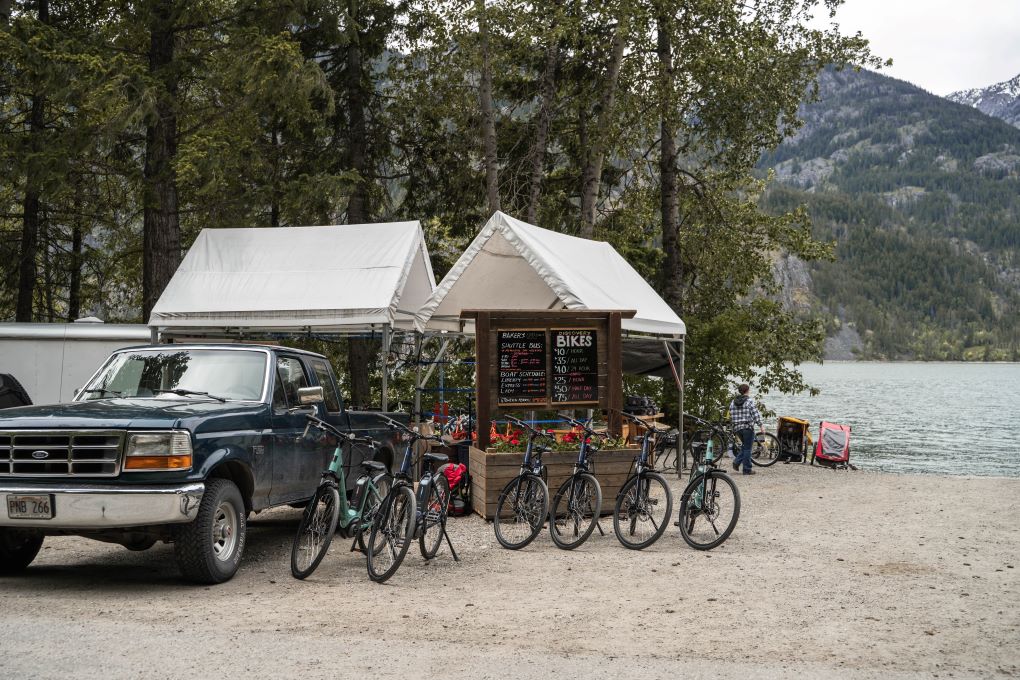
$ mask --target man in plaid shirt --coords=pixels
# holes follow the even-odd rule
[[[732,401],[729,407],[729,412],[731,424],[741,442],[741,449],[733,463],[733,469],[736,470],[743,466],[743,475],[756,474],[752,468],[751,457],[752,446],[754,441],[754,426],[757,425],[760,432],[764,433],[762,420],[754,401],[749,396],[749,384],[741,384],[738,388],[739,393]]]

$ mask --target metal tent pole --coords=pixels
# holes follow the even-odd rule
[[[678,456],[683,449],[684,443],[684,430],[683,425],[684,401],[685,359],[685,338],[680,340],[680,359],[678,392],[679,410],[679,431],[678,444],[680,448],[678,450]]]
[[[391,337],[391,329],[387,326],[383,326],[382,333],[382,363],[381,367],[382,371],[381,392],[381,408],[383,412],[388,411],[388,367],[387,369]]]
[[[422,334],[416,331],[415,334],[415,379],[414,402],[414,411],[413,418],[416,418],[419,423],[422,419],[421,413],[421,362],[422,340]]]

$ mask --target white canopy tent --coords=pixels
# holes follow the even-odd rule
[[[205,229],[199,235],[153,309],[148,325],[169,334],[213,334],[226,331],[313,331],[323,333],[357,333],[379,329],[414,330],[414,315],[435,289],[435,280],[420,223],[415,222],[277,228]]]
[[[634,318],[622,319],[624,368],[626,372],[674,379],[681,386],[683,379],[683,339],[686,334],[685,324],[671,308],[610,244],[571,236],[536,227],[497,211],[488,221],[417,314],[417,329],[427,334],[457,333],[474,334],[473,319],[461,319],[461,311],[471,309],[522,309],[637,310]],[[424,378],[418,376],[418,386],[423,389],[435,366],[430,364]],[[444,342],[435,358],[441,358],[448,344]],[[420,412],[419,392],[416,397],[415,411]],[[684,408],[680,389],[680,412]]]
[[[679,338],[686,334],[684,322],[610,244],[574,237],[533,226],[496,211],[417,314],[417,328],[422,331],[451,331],[472,332],[471,322],[459,319],[461,311],[467,309],[585,309],[595,310],[635,309],[635,318],[622,320],[624,331]]]
[[[391,223],[275,228],[205,229],[200,233],[154,307],[148,323],[155,343],[157,335],[195,337],[234,337],[290,333],[349,335],[380,332],[384,354],[389,350],[392,331],[414,331],[415,313],[436,288],[427,247],[419,221]],[[382,409],[388,408],[388,370],[382,370]]]

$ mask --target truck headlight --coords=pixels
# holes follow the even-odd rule
[[[167,470],[189,470],[192,466],[192,448],[190,432],[181,431],[129,433],[125,453],[124,470],[152,471]]]

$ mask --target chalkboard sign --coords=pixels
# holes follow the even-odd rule
[[[500,405],[516,405],[543,404],[548,402],[547,346],[545,330],[501,330],[497,335],[498,377],[498,396],[497,400]]]
[[[551,366],[553,383],[552,388],[552,404],[574,404],[595,403],[599,400],[597,337],[595,329],[551,330],[552,357]]]

